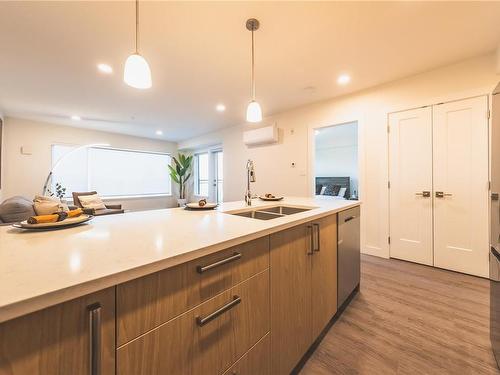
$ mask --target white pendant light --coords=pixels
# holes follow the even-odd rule
[[[135,53],[130,55],[125,62],[124,75],[124,82],[129,86],[140,89],[147,89],[152,86],[151,71],[147,61],[138,52],[138,40],[139,18],[139,11],[138,0],[135,3],[136,16],[135,39]]]
[[[251,67],[252,93],[252,99],[248,105],[247,109],[246,118],[247,122],[257,123],[262,121],[262,112],[261,108],[259,104],[255,99],[255,80],[254,67],[255,63],[254,54],[254,31],[258,30],[260,24],[257,19],[248,19],[246,23],[246,28],[251,31],[252,39],[252,45],[251,54],[252,58]]]

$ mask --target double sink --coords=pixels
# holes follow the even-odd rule
[[[282,206],[275,206],[269,207],[257,208],[253,210],[242,211],[238,212],[227,212],[233,215],[256,219],[263,220],[268,220],[277,218],[298,213],[308,211],[315,207],[311,207],[303,208],[305,207]]]

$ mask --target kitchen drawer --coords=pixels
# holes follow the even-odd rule
[[[223,375],[271,375],[270,364],[270,335],[268,334],[263,338],[253,347],[239,360],[228,370]]]
[[[117,342],[120,346],[129,341],[209,299],[221,292],[269,267],[269,237],[266,236],[181,265],[121,284],[117,286]]]
[[[117,351],[117,375],[156,374],[202,375],[220,374],[227,369],[266,334],[270,328],[269,316],[270,312],[269,271],[268,269],[218,295],[200,305],[121,347]],[[202,323],[199,319],[208,317],[213,314],[213,319]],[[213,313],[219,310],[219,314]]]

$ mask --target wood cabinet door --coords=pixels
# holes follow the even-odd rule
[[[268,334],[263,338],[229,369],[223,375],[271,375],[270,362],[270,335]]]
[[[120,346],[155,328],[192,308],[256,274],[269,268],[269,238],[266,236],[204,257],[196,260],[124,283],[117,286],[117,342]],[[220,264],[203,272],[199,272],[199,267],[206,267],[206,265]],[[224,260],[235,259],[224,264]]]
[[[311,238],[311,227],[307,225],[301,225],[270,235],[271,261],[271,336],[272,358],[272,375],[289,374],[308,349],[312,342],[311,327],[311,261],[312,257]]]
[[[117,353],[117,375],[135,375],[139,374],[156,375],[179,375],[192,374],[215,375],[223,373],[269,332],[269,269],[262,272],[239,284],[138,338],[118,348]]]
[[[114,288],[110,288],[24,316],[0,324],[0,375],[7,375],[86,375],[93,374],[110,375],[115,373],[115,322],[114,318],[115,304],[115,295]]]
[[[312,336],[315,340],[337,311],[337,213],[321,219],[313,223],[313,252],[312,261],[311,286]]]

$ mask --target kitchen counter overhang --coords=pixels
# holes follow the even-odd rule
[[[252,208],[245,206],[244,202],[230,202],[222,204],[215,211],[189,211],[179,208],[136,212],[96,218],[87,224],[63,230],[44,232],[25,232],[9,227],[0,227],[0,322],[8,320],[164,269],[178,265],[221,250],[359,205],[361,201],[336,200],[325,198],[287,198],[278,202],[266,202],[254,200]],[[310,207],[314,209],[269,220],[260,220],[233,215],[227,212],[270,207],[279,205]]]

